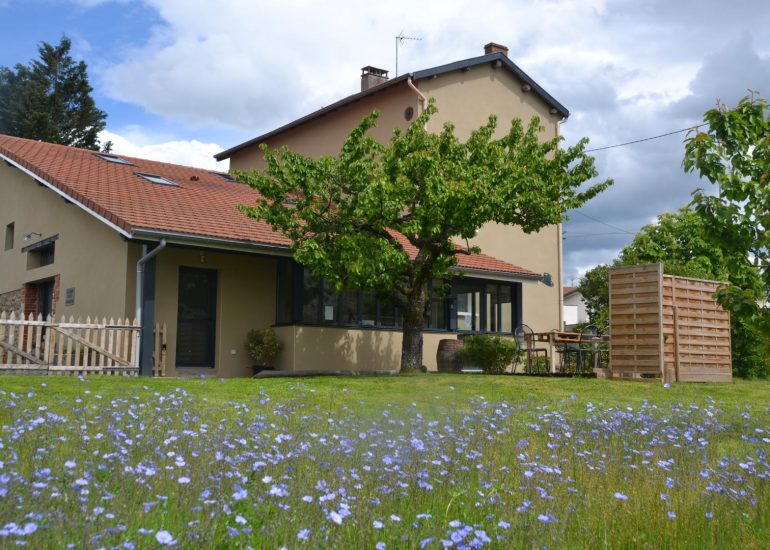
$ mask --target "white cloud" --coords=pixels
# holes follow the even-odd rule
[[[723,0],[474,0],[394,0],[372,3],[349,0],[332,0],[322,3],[305,0],[227,0],[142,0],[156,10],[161,24],[150,29],[145,44],[120,52],[119,61],[99,70],[99,84],[113,98],[135,104],[181,127],[230,128],[256,136],[359,90],[359,68],[369,64],[395,71],[395,37],[400,31],[423,40],[406,42],[399,50],[399,71],[403,73],[479,55],[485,42],[494,41],[510,47],[510,58],[572,112],[563,130],[569,144],[584,136],[591,137],[591,147],[612,145],[676,130],[698,121],[718,96],[725,99],[751,87],[770,95],[770,34],[762,32],[770,23],[766,0],[743,0],[725,9]],[[588,215],[633,232],[665,210],[674,211],[688,201],[693,188],[702,183],[682,172],[683,135],[595,153],[601,177],[614,177],[616,185],[583,208]],[[127,143],[113,139],[117,147],[134,147],[127,154],[205,166],[221,148],[213,144],[150,137],[128,130],[117,132]],[[565,240],[565,273],[603,262],[609,262],[631,236],[605,235]],[[606,225],[576,216],[564,225],[572,235],[613,232]],[[75,0],[85,7],[109,0]]]
[[[108,140],[113,142],[112,154],[116,154],[208,169],[225,172],[229,170],[229,161],[217,162],[212,156],[224,149],[216,143],[205,143],[195,140],[180,140],[151,143],[149,138],[140,131],[135,129],[130,129],[126,134],[120,134],[109,131],[104,131],[99,134],[99,140],[103,146]]]

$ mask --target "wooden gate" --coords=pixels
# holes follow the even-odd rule
[[[140,328],[138,320],[104,318],[100,321],[89,317],[85,320],[62,317],[58,323],[50,316],[43,320],[42,315],[17,318],[15,313],[8,314],[4,312],[0,314],[0,370],[7,373],[99,374],[136,376],[136,335]],[[155,341],[153,349],[153,375],[162,377],[165,373],[165,326],[156,325],[155,330]]]
[[[610,368],[613,377],[636,378],[646,376],[672,381],[732,381],[730,329],[730,316],[713,300],[713,295],[724,283],[713,281],[664,275],[661,264],[610,268]]]

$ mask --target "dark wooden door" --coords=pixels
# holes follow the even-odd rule
[[[217,270],[181,267],[179,275],[179,288],[177,332],[176,365],[180,367],[200,367],[215,368],[217,289]]]

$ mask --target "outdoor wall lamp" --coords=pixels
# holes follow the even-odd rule
[[[42,237],[42,234],[36,232],[32,232],[27,234],[23,235],[23,240],[25,241],[29,241],[33,239],[33,236],[40,237]]]
[[[551,287],[554,286],[554,282],[553,282],[551,274],[546,272],[542,275],[540,280],[547,286]]]

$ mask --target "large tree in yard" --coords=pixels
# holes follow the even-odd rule
[[[425,127],[436,109],[432,101],[406,131],[396,130],[388,145],[381,144],[367,133],[376,124],[377,112],[365,117],[346,139],[338,156],[312,159],[283,148],[275,151],[263,146],[266,168],[236,176],[258,190],[265,199],[252,206],[241,206],[249,216],[267,221],[274,229],[291,239],[295,259],[317,276],[324,278],[337,289],[367,289],[388,297],[401,314],[403,330],[401,372],[419,370],[423,357],[423,331],[428,305],[428,281],[450,278],[459,254],[478,254],[478,248],[455,245],[455,241],[473,238],[483,225],[490,222],[519,226],[527,233],[561,222],[567,210],[578,207],[613,183],[609,180],[589,186],[582,185],[597,175],[592,159],[583,153],[587,139],[567,149],[558,149],[560,138],[542,142],[539,137],[542,127],[535,117],[525,129],[520,120],[514,120],[507,135],[498,140],[493,137],[497,124],[495,116],[463,142],[456,138],[452,124],[445,124],[441,133],[430,133]]]
[[[39,59],[32,61],[28,66],[17,64],[14,69],[0,67],[0,133],[26,138],[83,148],[98,150],[98,133],[104,128],[106,114],[97,108],[91,95],[92,89],[88,80],[86,64],[82,61],[76,63],[70,54],[71,41],[64,36],[57,47],[44,42],[38,47]]]
[[[696,131],[686,142],[685,170],[695,172],[717,186],[715,194],[700,190],[694,193],[693,207],[704,220],[707,236],[715,247],[730,251],[736,260],[728,265],[732,285],[719,292],[717,297],[722,305],[738,316],[760,336],[753,345],[756,354],[764,359],[761,375],[768,376],[770,372],[767,357],[770,352],[770,310],[767,306],[770,289],[770,107],[764,99],[753,94],[744,98],[733,108],[720,105],[706,112],[703,119],[709,126],[709,132]],[[761,278],[761,284],[757,285],[748,280],[743,285],[734,278],[746,276]]]

